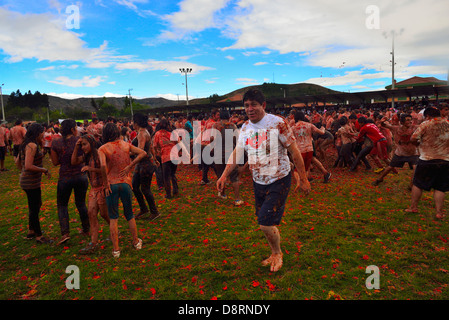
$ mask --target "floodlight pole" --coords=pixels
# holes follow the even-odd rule
[[[131,115],[133,118],[133,109],[132,102],[131,91],[134,89],[129,89],[129,97],[130,101]]]
[[[395,31],[392,31],[392,53],[391,51],[392,57],[392,94],[393,92],[392,99],[392,108],[394,109],[395,104],[394,99],[394,94],[393,90],[395,89],[395,58],[394,45],[394,41]]]
[[[192,68],[179,68],[180,72],[185,74],[185,78],[186,92],[186,103],[188,107],[189,104],[188,95],[188,91],[187,74],[191,72],[192,72]]]

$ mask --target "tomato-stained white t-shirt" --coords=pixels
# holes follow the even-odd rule
[[[270,114],[266,114],[259,122],[255,123],[248,121],[244,123],[240,131],[238,146],[243,148],[247,152],[249,167],[252,173],[253,179],[257,184],[267,185],[285,177],[289,174],[291,169],[287,149],[291,144],[295,142],[295,137],[290,127],[286,121],[280,117]]]

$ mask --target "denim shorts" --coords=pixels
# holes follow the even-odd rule
[[[253,182],[254,188],[256,212],[256,216],[258,217],[258,224],[264,226],[272,226],[279,225],[282,219],[284,213],[285,205],[291,184],[291,171],[287,176],[268,185],[263,185]]]
[[[132,198],[133,194],[130,185],[126,183],[120,183],[118,184],[111,184],[110,186],[112,191],[110,195],[106,197],[106,202],[108,210],[109,218],[112,219],[118,219],[119,215],[119,198],[123,205],[124,210],[124,214],[127,221],[129,221],[134,218],[132,207]]]

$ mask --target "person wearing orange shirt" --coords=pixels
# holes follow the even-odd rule
[[[132,168],[147,155],[145,151],[126,142],[120,139],[120,132],[116,124],[112,123],[108,123],[104,126],[103,133],[103,144],[98,150],[103,181],[105,188],[106,201],[110,220],[110,233],[113,249],[112,254],[114,258],[120,257],[120,252],[118,234],[119,200],[122,201],[125,217],[128,222],[129,227],[132,237],[134,248],[138,250],[142,249],[142,241],[138,236],[138,231],[132,209]],[[129,156],[130,152],[137,155],[132,162]]]

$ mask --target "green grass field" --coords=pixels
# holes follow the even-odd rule
[[[70,207],[71,240],[63,245],[39,245],[33,240],[25,240],[28,226],[28,213],[26,196],[19,186],[19,173],[13,164],[11,156],[7,156],[6,165],[9,171],[0,173],[0,300],[36,300],[212,300],[325,300],[329,299],[360,300],[406,300],[444,300],[449,298],[448,281],[449,221],[435,221],[432,193],[423,193],[418,214],[407,214],[402,211],[409,205],[410,196],[407,187],[412,172],[407,168],[399,170],[399,174],[387,176],[386,182],[377,187],[370,185],[377,175],[362,169],[355,173],[339,168],[334,169],[331,181],[325,185],[320,174],[313,172],[312,192],[307,196],[290,192],[283,221],[280,227],[285,266],[278,272],[273,274],[259,263],[270,254],[268,245],[256,222],[251,179],[248,173],[243,177],[242,192],[245,206],[233,207],[232,191],[226,200],[218,199],[215,184],[199,186],[201,175],[196,166],[179,166],[177,175],[180,185],[180,196],[167,201],[157,188],[153,177],[153,192],[163,217],[151,222],[138,220],[139,235],[143,240],[143,250],[137,251],[132,247],[129,231],[124,216],[120,217],[120,232],[121,258],[112,258],[108,226],[101,220],[101,249],[92,255],[80,255],[79,250],[88,244],[89,238],[79,234],[80,222],[72,197]],[[43,176],[43,204],[40,215],[41,226],[46,236],[57,240],[60,236],[56,205],[57,168],[51,166],[47,156],[44,165],[51,169],[53,176],[50,180]],[[371,275],[365,270],[370,265],[378,266],[380,274],[380,288],[368,290],[365,281]],[[68,289],[65,282],[72,273],[66,273],[67,266],[78,266],[80,273],[80,289]],[[139,210],[135,200],[134,212]],[[212,181],[217,180],[211,170]]]

